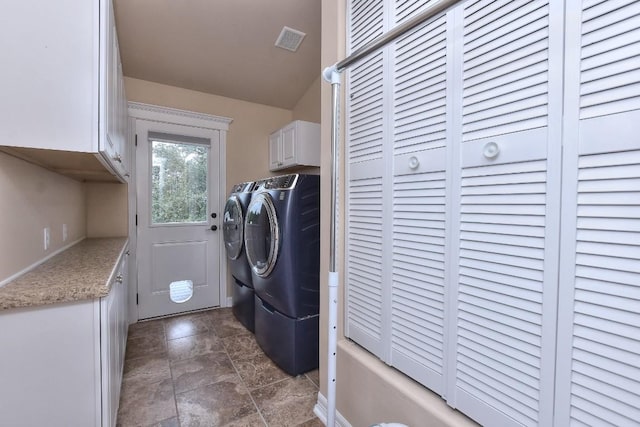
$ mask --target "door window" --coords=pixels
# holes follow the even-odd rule
[[[152,148],[151,216],[152,224],[181,223],[203,223],[207,221],[208,191],[207,185],[208,155],[208,146],[163,141],[151,140]]]
[[[249,262],[254,272],[261,277],[267,277],[276,265],[279,247],[279,231],[275,209],[270,196],[266,193],[257,195],[252,201],[247,211],[245,226],[245,246]]]

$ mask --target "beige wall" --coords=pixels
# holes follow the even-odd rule
[[[302,120],[316,123],[320,123],[321,117],[321,103],[320,99],[321,83],[321,76],[318,77],[307,90],[305,94],[300,99],[294,108],[292,113],[293,115],[293,120]]]
[[[344,338],[343,307],[340,303],[338,324],[339,338],[337,365],[337,409],[353,427],[366,426],[381,422],[400,422],[412,426],[472,426],[476,425],[462,414],[450,408],[441,398],[384,363],[357,345]],[[345,57],[345,0],[322,0],[322,66],[328,66]],[[327,360],[327,342],[325,329],[327,322],[327,273],[329,269],[329,238],[323,240],[321,250],[321,311],[320,372],[321,392],[326,398],[327,388],[326,372]],[[326,189],[330,187],[331,103],[331,85],[321,82],[322,184]],[[338,268],[340,275],[340,302],[344,295],[344,227],[337,231],[340,238],[338,245]],[[322,218],[321,235],[329,237],[330,203],[329,192],[322,192]],[[342,125],[341,141],[344,141],[344,125]],[[340,176],[344,178],[344,170],[340,169]],[[344,96],[340,103],[344,110]],[[344,115],[339,122],[345,124]],[[341,158],[345,159],[343,148]],[[338,205],[344,206],[343,199]]]
[[[0,282],[41,260],[57,250],[85,236],[86,227],[85,198],[83,184],[0,152],[0,198],[1,202],[0,217]],[[44,251],[43,244],[43,227],[51,227],[50,250]],[[62,224],[68,224],[68,238],[66,242],[62,241]]]
[[[293,120],[292,111],[179,88],[131,78],[125,78],[127,100],[228,117],[233,119],[227,137],[227,187],[226,192],[235,183],[253,180],[272,175],[268,169],[268,135]]]
[[[126,184],[114,183],[96,183],[85,183],[86,199],[86,236],[92,238],[103,237],[124,236],[128,236],[128,216],[127,212],[128,206],[128,188]]]

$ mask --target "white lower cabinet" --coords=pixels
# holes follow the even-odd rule
[[[43,306],[0,311],[0,340],[2,347],[0,354],[0,425],[16,427],[44,426],[61,427],[115,426],[118,406],[126,342],[127,324],[126,314],[127,254],[120,259],[109,295],[104,298]]]
[[[108,296],[100,299],[100,308],[101,312],[100,321],[101,334],[100,339],[102,396],[101,395],[102,415],[102,426],[115,426],[122,379],[128,326],[127,315],[127,284],[128,255],[125,254],[120,263],[114,281],[112,289]]]

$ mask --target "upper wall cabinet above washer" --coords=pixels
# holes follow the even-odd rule
[[[274,171],[300,166],[305,166],[320,167],[320,124],[297,120],[276,131],[269,136],[269,170]]]
[[[0,131],[0,146],[26,148],[27,156],[30,149],[60,150],[66,152],[94,154],[110,173],[118,176],[120,180],[126,180],[126,145],[127,107],[112,4],[111,0],[69,0],[62,4],[46,0],[7,0],[9,4],[4,4],[2,24],[0,28],[0,48],[5,66],[0,68],[0,79],[3,83],[3,95],[0,99],[0,116],[4,119]]]

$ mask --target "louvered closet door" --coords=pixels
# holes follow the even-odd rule
[[[393,99],[393,204],[392,221],[393,237],[391,295],[391,365],[438,393],[443,394],[444,352],[445,256],[446,210],[447,182],[446,178],[447,116],[447,17],[443,16],[423,28],[397,41],[394,46]],[[418,12],[428,1],[397,0],[395,7],[397,25]]]
[[[383,357],[383,266],[384,262],[383,227],[383,122],[384,118],[383,93],[383,53],[379,52],[366,59],[349,70],[347,74],[347,94],[346,144],[347,168],[346,201],[346,335],[379,357]],[[384,32],[383,1],[353,0],[349,4],[349,47],[352,52]]]
[[[463,27],[461,60],[462,86],[459,197],[455,218],[458,259],[457,296],[457,331],[453,352],[453,388],[449,402],[480,423],[489,426],[550,426],[552,421],[558,238],[559,204],[560,114],[559,105],[561,75],[557,60],[562,48],[561,30],[555,28],[549,13],[562,13],[561,1],[552,6],[545,1],[522,2],[482,1],[468,1],[460,12]]]
[[[565,146],[563,211],[567,217],[564,222],[558,340],[557,426],[640,426],[640,1],[569,1],[566,7],[582,11],[581,18],[567,24],[567,114],[569,118]]]

